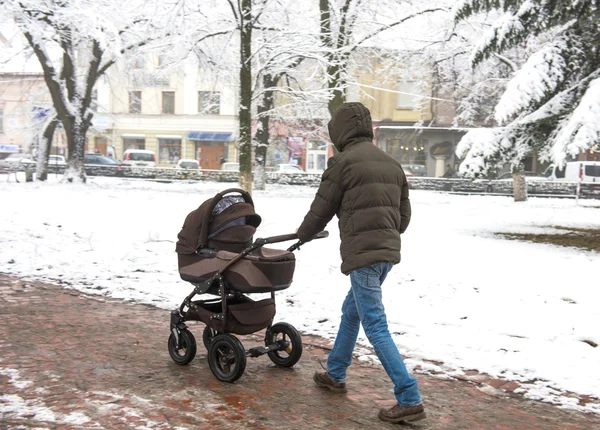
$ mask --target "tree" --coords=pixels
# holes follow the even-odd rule
[[[208,15],[202,18],[207,24],[199,34],[195,36],[197,53],[206,60],[207,65],[223,74],[229,73],[229,69],[236,69],[239,88],[239,107],[238,114],[239,128],[238,137],[240,170],[239,181],[242,188],[251,193],[253,186],[253,166],[259,188],[264,188],[264,169],[269,141],[269,118],[275,105],[274,96],[275,92],[284,91],[289,95],[293,92],[278,87],[281,78],[297,65],[304,56],[311,55],[304,40],[307,36],[298,36],[298,27],[302,25],[296,14],[291,11],[298,12],[298,5],[294,6],[291,0],[228,0],[226,6],[218,2],[212,2],[213,9]],[[254,140],[252,134],[252,121],[254,111],[258,122]],[[230,56],[231,51],[235,53],[237,60],[234,65]],[[252,154],[254,148],[254,167]],[[296,15],[295,20],[290,18]]]
[[[318,74],[319,62],[315,60],[314,48],[318,41],[314,34],[301,31],[299,23],[293,21],[300,11],[296,10],[296,15],[279,11],[273,14],[263,13],[256,28],[261,31],[255,39],[258,53],[255,57],[256,63],[256,75],[253,93],[253,100],[256,106],[255,156],[254,171],[254,188],[265,189],[265,169],[268,149],[270,142],[270,119],[287,117],[286,122],[291,118],[306,117],[309,110],[303,107],[308,104],[318,103],[322,101],[322,92],[305,84],[312,75]],[[315,111],[313,104],[311,112]],[[300,16],[307,16],[303,12]]]
[[[357,50],[373,40],[379,35],[388,30],[396,28],[413,19],[427,14],[443,10],[443,8],[433,6],[414,10],[413,2],[398,0],[380,0],[376,2],[365,0],[343,0],[341,7],[336,6],[337,2],[333,0],[319,0],[320,20],[320,36],[324,59],[326,63],[326,84],[329,91],[328,108],[331,116],[346,101],[346,90],[351,80],[352,59]],[[382,9],[390,19],[381,19]]]
[[[121,2],[114,0],[81,0],[77,1],[55,0],[23,0],[1,3],[1,10],[8,19],[14,18],[27,43],[40,63],[56,114],[63,126],[67,138],[68,164],[66,176],[69,181],[85,181],[85,172],[83,162],[86,134],[91,124],[93,113],[90,107],[95,84],[120,57],[166,35],[163,24],[174,14],[181,13],[181,9],[164,2]],[[52,129],[46,128],[47,133]]]
[[[508,162],[516,174],[521,170],[523,159],[534,154],[542,161],[551,161],[560,165],[600,142],[600,48],[600,5],[595,1],[549,0],[513,0],[509,1],[465,0],[456,8],[455,20],[459,22],[482,13],[497,12],[498,16],[480,43],[472,52],[472,65],[476,68],[493,56],[517,47],[527,59],[515,72],[495,108],[495,119],[500,126],[487,132],[483,142],[480,130],[469,133],[462,139],[457,151],[466,157],[460,169],[467,174],[476,175],[484,173],[490,168]]]
[[[57,116],[52,113],[49,118],[44,118],[40,132],[38,132],[38,146],[36,172],[36,180],[45,181],[48,175],[48,162],[53,139],[55,131],[59,123]]]

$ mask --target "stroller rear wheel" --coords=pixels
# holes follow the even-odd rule
[[[292,325],[282,322],[273,325],[267,333],[265,340],[266,345],[270,345],[276,343],[280,345],[281,349],[268,352],[268,355],[272,362],[279,366],[286,367],[291,367],[297,363],[301,357],[303,349],[301,334]]]
[[[234,382],[242,376],[245,370],[246,364],[246,354],[243,346],[236,336],[228,334],[220,334],[213,338],[208,351],[208,360],[210,369],[217,379],[224,382]]]
[[[171,333],[168,340],[168,347],[169,353],[174,362],[180,365],[185,365],[191,362],[195,356],[196,352],[196,342],[192,333],[187,328],[179,331],[180,345],[178,346],[175,336]]]
[[[203,332],[203,338],[202,336],[203,343],[208,352],[209,348],[210,350],[210,346],[212,342],[212,341],[217,334],[217,332],[208,326],[206,326]]]

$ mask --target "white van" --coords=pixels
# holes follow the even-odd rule
[[[554,165],[549,166],[544,173],[544,175],[549,181],[572,182],[577,182],[580,180],[584,183],[600,183],[600,162],[588,161],[579,161],[575,162],[567,162],[565,166],[561,169]]]
[[[156,157],[153,151],[145,150],[131,149],[125,151],[124,156],[123,162],[124,164],[136,167],[147,167],[152,168],[156,167]]]

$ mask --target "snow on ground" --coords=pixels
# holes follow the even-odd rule
[[[9,419],[15,421],[22,421],[27,422],[35,421],[56,424],[61,424],[82,425],[90,421],[86,415],[80,412],[73,412],[67,415],[54,412],[51,408],[48,408],[43,400],[36,398],[24,398],[17,394],[4,394],[0,396],[0,419]],[[9,379],[8,383],[15,388],[21,390],[27,389],[33,385],[33,381],[24,381],[17,370],[0,367],[0,376],[7,376]],[[39,387],[35,392],[39,392]]]
[[[531,383],[528,395],[572,407],[572,401],[556,395],[564,390],[600,397],[600,350],[582,341],[600,343],[599,254],[555,246],[510,241],[495,237],[494,232],[540,232],[552,226],[600,227],[600,202],[537,198],[517,205],[509,197],[461,196],[425,191],[412,191],[413,219],[403,239],[402,263],[394,268],[384,286],[384,297],[392,334],[411,369],[418,365],[433,367],[423,359],[442,361],[445,369],[475,369],[492,375]],[[40,279],[68,281],[78,290],[154,304],[167,309],[176,308],[193,287],[178,277],[175,241],[186,215],[205,200],[232,184],[206,183],[170,183],[108,178],[90,178],[87,185],[24,183],[7,183],[0,177],[0,272]],[[276,321],[288,321],[304,332],[333,338],[337,330],[342,302],[349,288],[349,279],[340,273],[338,228],[335,220],[328,227],[332,237],[308,244],[298,251],[294,285],[277,295],[278,311]],[[292,186],[271,186],[266,192],[255,192],[256,211],[264,218],[257,237],[290,233],[300,224],[314,196],[315,188]],[[579,409],[600,412],[600,406],[591,404]],[[369,345],[362,333],[358,342]]]

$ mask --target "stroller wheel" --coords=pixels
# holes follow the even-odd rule
[[[174,362],[180,365],[185,365],[191,362],[195,356],[196,352],[196,342],[192,333],[189,330],[185,329],[180,331],[179,335],[180,339],[180,345],[178,346],[174,335],[171,333],[168,340],[168,347],[169,353]]]
[[[272,362],[279,366],[286,367],[291,367],[297,363],[301,357],[303,349],[301,334],[290,324],[282,322],[274,325],[271,328],[267,333],[265,340],[266,345],[270,345],[276,343],[280,345],[281,349],[268,352],[268,355]]]
[[[220,334],[213,338],[208,351],[208,360],[210,369],[217,379],[224,382],[234,382],[242,376],[245,370],[246,364],[246,355],[244,347],[239,340],[235,336],[228,334]]]
[[[212,342],[217,333],[217,332],[208,326],[205,326],[205,328],[203,332],[203,338],[202,336],[203,343],[206,349],[209,350]]]

